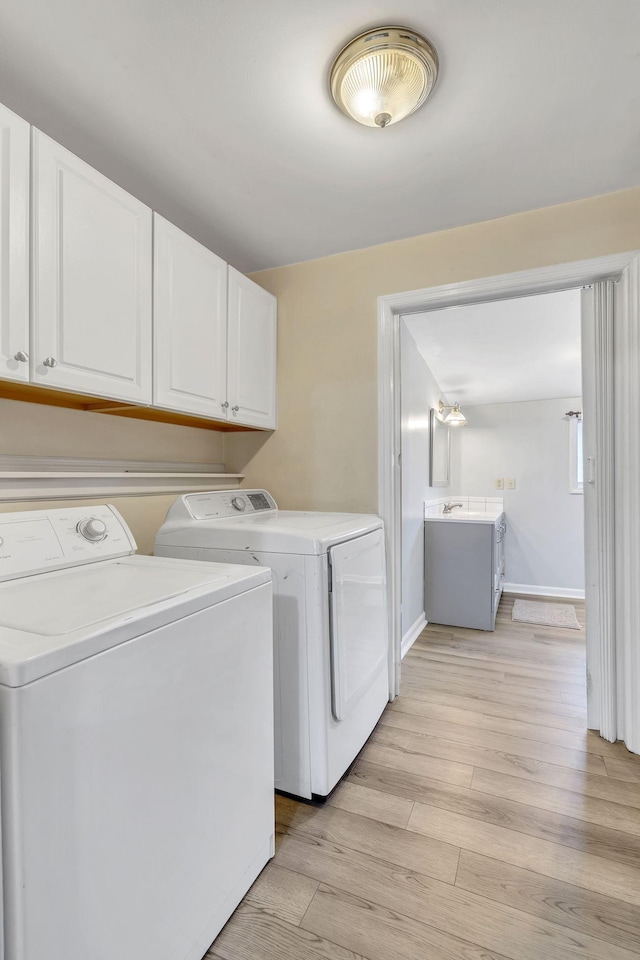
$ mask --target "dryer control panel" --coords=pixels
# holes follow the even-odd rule
[[[126,523],[115,508],[108,505],[27,511],[0,514],[0,581],[8,580],[96,561],[129,555],[136,551],[136,543]]]
[[[273,512],[277,511],[277,506],[272,496],[265,490],[234,490],[230,491],[214,491],[203,493],[184,495],[179,502],[185,505],[190,516],[196,520],[209,520],[236,517],[269,511]],[[169,515],[173,514],[173,507]]]

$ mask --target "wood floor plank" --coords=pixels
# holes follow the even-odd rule
[[[422,645],[418,646],[414,645],[409,651],[410,663],[417,661],[423,664],[435,663],[441,666],[460,665],[474,671],[479,667],[483,670],[504,673],[508,670],[518,677],[525,676],[553,679],[560,681],[567,679],[571,682],[579,683],[585,680],[585,664],[583,655],[576,657],[574,663],[555,666],[552,662],[531,665],[516,658],[487,652],[480,654],[476,652],[474,656],[458,651],[454,653],[441,647],[434,649],[430,646]]]
[[[638,783],[640,782],[640,763],[636,760],[631,760],[627,761],[606,757],[604,761],[608,776],[620,780]]]
[[[369,769],[360,760],[352,774],[352,782],[397,795],[467,817],[520,833],[635,867],[640,870],[640,836],[606,825],[595,823],[529,804],[523,797],[513,799],[494,793],[403,774],[399,778],[394,770],[390,778],[384,768]]]
[[[476,746],[441,740],[435,737],[430,738],[422,735],[410,734],[407,744],[399,743],[381,744],[369,742],[359,756],[371,762],[432,778],[470,786],[474,765],[499,772],[516,775],[530,774],[535,775],[554,766],[535,759],[507,754]]]
[[[413,806],[413,801],[401,798],[360,785],[354,782],[344,781],[338,787],[327,802],[329,806],[334,806],[343,810],[403,828],[407,825]]]
[[[450,843],[457,843],[461,848],[521,867],[640,907],[640,869],[518,832],[432,806],[416,802],[407,828],[430,838]]]
[[[514,867],[494,859],[477,855],[463,850],[461,854],[456,885],[480,895],[604,941],[640,953],[640,912],[636,907],[611,898],[601,896],[573,885],[543,877],[539,873]]]
[[[517,783],[521,783],[524,797],[530,796],[533,805],[540,796],[539,806],[566,813],[577,818],[582,810],[582,819],[590,820],[589,812],[599,808],[590,807],[590,800],[602,801],[618,810],[626,810],[632,819],[640,817],[640,792],[635,784],[587,774],[549,765],[538,765],[534,771],[513,767],[506,773],[478,767],[474,769],[471,782],[482,783],[482,774],[501,776],[505,778],[505,791],[509,789],[506,784],[513,782],[514,798],[518,795]],[[431,779],[428,763],[416,768],[403,757],[401,763],[387,764],[384,756],[379,756],[376,763],[371,754],[366,758],[363,753],[349,775],[352,782],[367,784],[375,789],[419,801],[423,778]],[[623,815],[617,824],[630,822]],[[554,794],[559,805],[552,807]]]
[[[265,868],[249,890],[245,898],[246,903],[291,924],[298,925],[309,906],[318,887],[318,883],[306,877],[302,877],[271,862]]]
[[[481,726],[484,714],[478,711],[461,709],[437,703],[411,699],[401,696],[387,706],[387,712],[400,712],[429,717],[447,722],[452,722],[474,726]]]
[[[439,630],[437,624],[431,624],[419,640],[424,643],[425,635],[429,640],[472,641],[477,647],[492,646],[497,649],[511,641],[518,641],[524,646],[534,643],[537,630],[537,625],[515,622],[507,618],[499,610],[496,625],[500,627],[493,635],[470,628],[455,627],[451,628],[444,626]],[[566,637],[560,638],[558,643],[551,641],[546,642],[546,632],[541,642],[556,649],[562,646],[571,646]]]
[[[411,871],[399,871],[383,861],[302,835],[284,837],[279,855],[287,867],[358,898],[447,933],[471,944],[479,944],[488,950],[515,960],[636,960],[638,956],[631,951],[562,926],[443,882]],[[390,960],[404,960],[402,952],[390,955]],[[454,952],[449,960],[461,960]],[[426,951],[423,958],[430,960],[430,953]]]
[[[533,639],[527,647],[520,640],[516,642],[497,644],[494,639],[484,641],[476,636],[472,642],[452,634],[447,638],[422,635],[409,650],[409,657],[414,653],[441,654],[452,660],[460,658],[464,661],[471,660],[475,661],[480,660],[483,664],[494,662],[498,665],[504,662],[511,664],[520,664],[526,668],[541,662],[549,667],[558,668],[580,669],[584,672],[585,658],[584,647],[576,649],[562,649],[558,646],[546,647],[544,660],[532,655]]]
[[[453,638],[460,638],[470,641],[468,647],[478,643],[492,645],[497,649],[512,641],[527,642],[538,639],[553,651],[568,648],[576,652],[584,651],[585,632],[584,627],[586,620],[584,609],[575,603],[575,608],[580,630],[552,627],[512,620],[513,601],[503,594],[497,613],[495,631],[491,633],[472,629],[430,624],[424,629],[420,639],[424,641],[438,640],[440,633],[445,637],[448,630]]]
[[[397,797],[404,798],[412,802],[424,800],[425,792],[442,785],[442,781],[433,780],[426,775],[421,775],[413,771],[409,771],[391,767],[360,758],[353,767],[349,775],[349,782]]]
[[[507,668],[529,670],[536,670],[562,675],[566,673],[572,676],[575,682],[579,682],[585,675],[585,660],[584,653],[578,654],[567,653],[561,654],[547,651],[541,666],[536,666],[541,662],[540,658],[530,654],[525,655],[521,649],[516,652],[506,646],[496,650],[495,646],[471,647],[464,641],[454,640],[449,643],[433,644],[415,644],[408,653],[404,663],[412,666],[415,658],[420,658],[422,662],[427,663],[436,658],[442,665],[449,663],[460,663],[471,666],[475,663],[484,668],[492,668],[503,671]]]
[[[338,942],[357,952],[364,953],[373,960],[387,960],[391,957],[400,957],[404,960],[473,960],[507,960],[504,955],[465,941],[455,936],[348,893],[322,884],[305,917],[303,925],[305,929]]]
[[[495,678],[476,678],[468,677],[454,671],[434,672],[412,664],[412,673],[408,683],[420,683],[424,689],[429,689],[433,686],[445,686],[453,691],[481,693],[486,696],[488,692],[492,697],[507,703],[506,697],[526,698],[535,705],[542,706],[546,703],[568,706],[571,699],[577,700],[576,706],[582,706],[583,698],[576,694],[563,693],[563,685],[531,688],[522,683],[509,682]]]
[[[406,672],[401,682],[401,693],[413,698],[429,700],[440,694],[454,695],[470,699],[476,703],[475,709],[480,709],[484,712],[490,712],[483,704],[489,702],[528,707],[532,712],[540,709],[550,713],[556,713],[562,716],[580,717],[584,723],[585,711],[582,707],[563,702],[560,695],[557,699],[546,699],[524,695],[517,687],[509,689],[504,685],[490,687],[479,683],[475,684],[452,681],[430,680],[424,677],[415,677]]]
[[[519,775],[520,770],[534,772],[551,767],[587,772],[594,776],[607,777],[606,770],[602,757],[585,753],[572,767],[569,763],[557,764],[549,763],[538,758],[527,756],[524,752],[518,753],[496,750],[485,747],[432,737],[421,734],[413,734],[407,746],[397,749],[408,755],[422,755],[459,764],[483,767],[501,772]]]
[[[518,762],[508,763],[510,758],[496,754],[496,756],[478,751],[479,766],[485,769],[520,777],[526,780],[555,786],[565,790],[578,792],[588,796],[640,808],[640,791],[635,783],[622,781],[596,774],[588,774],[584,772],[524,758],[515,758]]]
[[[493,731],[584,751],[640,764],[640,758],[630,753],[622,742],[609,743],[593,731],[585,730],[583,723],[580,730],[571,730],[540,724],[538,715],[536,712],[536,723],[521,720],[490,716],[483,713],[481,723],[484,728]]]
[[[492,750],[545,761],[554,764],[606,775],[607,769],[603,760],[599,755],[593,755],[583,751],[499,733],[480,727],[473,727],[440,721],[430,718],[388,711],[381,717],[381,724],[411,731],[415,733],[440,740],[482,747]],[[412,741],[406,746],[412,746]]]
[[[407,694],[400,695],[387,709],[427,716],[433,716],[432,709],[440,707],[466,713],[471,713],[477,716],[512,719],[530,723],[533,715],[531,708],[520,705],[511,705],[488,701],[481,701],[444,693],[438,693],[427,699],[413,698]],[[578,732],[585,731],[585,720],[583,716],[564,716],[539,710],[535,710],[535,724]],[[448,719],[444,716],[437,719]],[[460,720],[453,722],[468,722]]]
[[[298,926],[294,926],[248,904],[242,903],[217,938],[206,957],[218,960],[304,960],[372,960],[333,943],[305,930]]]
[[[514,667],[482,666],[471,667],[464,665],[439,662],[425,659],[417,652],[409,654],[413,675],[454,682],[463,683],[467,681],[473,683],[486,682],[491,686],[505,686],[512,689],[515,683],[525,692],[533,696],[547,697],[549,693],[554,694],[548,699],[563,700],[566,693],[580,698],[580,703],[585,696],[586,682],[585,677],[568,678],[566,672],[563,678],[546,676],[533,676],[534,671],[517,671]]]
[[[422,843],[414,843],[411,833],[407,830],[328,806],[316,807],[306,804],[296,804],[298,809],[293,812],[279,799],[276,808],[276,823],[290,833],[301,833],[375,856],[403,868],[414,870],[453,883],[457,866],[459,849],[455,844],[443,843],[423,836]]]
[[[568,630],[554,630],[550,628],[536,628],[533,634],[534,642],[542,643],[548,648],[556,647],[561,644],[567,649],[579,650],[584,642],[585,634],[581,631],[572,632],[572,638],[567,637]]]
[[[627,833],[640,838],[640,813],[638,809],[608,800],[590,797],[580,792],[566,790],[545,784],[537,783],[479,768],[475,768],[472,780],[472,789],[511,799],[544,809]]]
[[[458,783],[470,786],[473,772],[473,764],[441,759],[426,755],[414,750],[401,748],[396,745],[390,746],[369,742],[360,754],[360,758],[395,769],[418,773],[445,782]]]
[[[400,749],[408,747],[412,735],[411,731],[396,728],[386,724],[379,724],[375,729],[368,740],[366,744],[375,744],[398,747]]]
[[[586,669],[581,656],[572,667],[555,668],[541,665],[531,666],[518,662],[503,665],[505,677],[509,682],[520,682],[537,681],[546,683],[565,684],[575,687],[577,692],[584,692],[586,688]]]
[[[505,673],[504,668],[493,665],[488,661],[479,665],[469,665],[458,660],[447,663],[440,662],[423,658],[418,651],[411,650],[406,661],[412,668],[412,675],[436,678],[443,678],[447,680],[458,677],[462,681],[469,680],[475,683],[486,680],[491,683],[504,681]]]

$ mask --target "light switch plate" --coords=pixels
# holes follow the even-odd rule
[[[499,490],[503,490],[504,488],[504,479],[502,478],[496,478],[495,483],[495,489]]]
[[[506,489],[509,490],[515,490],[516,488],[516,479],[514,478],[507,478],[506,483]]]

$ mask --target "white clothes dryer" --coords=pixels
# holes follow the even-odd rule
[[[348,768],[374,728],[388,700],[388,630],[385,552],[383,522],[375,515],[287,511],[279,510],[272,496],[265,490],[233,490],[183,495],[173,504],[155,540],[155,555],[271,567],[274,595],[275,776],[276,789],[304,798],[327,797]]]
[[[0,513],[0,770],[4,957],[13,960],[86,960],[101,957],[123,960],[199,960],[274,850],[271,589],[268,569],[206,564],[133,555],[136,544],[126,524],[112,506]]]

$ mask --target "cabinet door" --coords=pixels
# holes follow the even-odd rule
[[[141,403],[151,402],[151,297],[152,293],[151,258],[152,221],[150,209],[61,146],[34,129],[32,147],[33,164],[34,252],[31,376],[35,383]]]
[[[154,213],[154,405],[219,419],[225,416],[227,349],[227,264],[213,253],[158,215]]]
[[[229,266],[228,357],[228,419],[244,424],[272,429],[276,428],[276,351],[277,307],[276,298],[233,268]]]
[[[30,128],[26,121],[0,105],[0,377],[22,381],[29,380],[29,264],[28,257]]]

